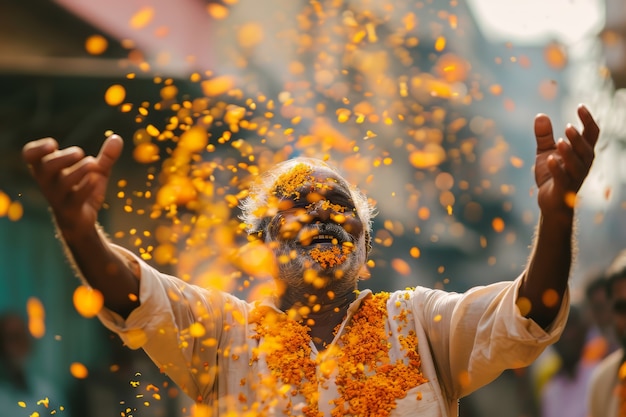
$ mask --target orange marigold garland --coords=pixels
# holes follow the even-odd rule
[[[334,407],[331,413],[333,417],[352,415],[386,417],[396,406],[396,400],[405,397],[408,390],[427,381],[421,373],[421,363],[417,347],[417,338],[413,330],[409,331],[407,336],[400,338],[400,343],[405,353],[405,360],[400,359],[392,364],[389,354],[390,343],[385,328],[387,313],[386,304],[390,293],[382,293],[366,298],[339,340],[339,348],[331,348],[318,356],[318,361],[311,359],[310,336],[308,327],[288,318],[287,314],[257,314],[257,338],[263,340],[267,365],[273,377],[295,388],[290,394],[300,393],[306,400],[307,405],[302,411],[308,417],[321,417],[318,405],[319,396],[318,387],[330,373],[322,369],[319,378],[316,371],[320,358],[337,353],[337,371],[336,383],[340,396],[332,401]],[[406,313],[404,312],[395,319],[406,322]]]
[[[278,382],[279,379],[282,384],[287,384],[295,388],[292,394],[300,393],[307,399],[307,406],[302,410],[307,417],[322,417],[317,407],[318,387],[318,382],[316,374],[316,362],[311,359],[310,337],[309,332],[310,328],[273,311],[267,311],[265,315],[256,319],[257,325],[257,338],[264,337],[264,345],[262,349],[266,354],[266,361],[271,372],[271,376]],[[285,410],[289,416],[289,410]]]

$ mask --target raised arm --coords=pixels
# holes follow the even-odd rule
[[[594,147],[598,139],[599,129],[590,112],[585,106],[581,105],[578,109],[578,115],[583,125],[582,133],[569,124],[564,131],[568,141],[561,139],[555,142],[551,121],[545,114],[536,115],[534,127],[537,144],[537,150],[535,166],[535,177],[538,190],[538,204],[541,212],[535,241],[519,293],[518,304],[522,312],[545,328],[555,319],[568,284],[572,259],[574,211],[576,194],[579,190],[591,167],[594,157]]]
[[[23,149],[23,157],[51,208],[56,224],[69,252],[70,259],[90,286],[102,292],[107,307],[125,317],[138,305],[139,282],[135,264],[115,250],[97,224],[98,213],[103,203],[112,167],[122,153],[123,141],[119,136],[113,135],[105,140],[97,157],[87,156],[80,147],[59,148],[57,141],[51,138],[41,139],[27,143]]]

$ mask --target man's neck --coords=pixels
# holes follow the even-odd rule
[[[312,287],[305,288],[287,288],[279,298],[278,303],[279,308],[309,327],[311,336],[319,351],[323,350],[325,346],[331,343],[334,337],[336,327],[343,321],[351,304],[356,298],[356,288],[349,291],[346,289],[339,293],[335,293],[331,288],[316,289]]]

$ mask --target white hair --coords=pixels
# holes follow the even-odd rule
[[[313,168],[320,167],[328,170],[335,174],[346,185],[349,190],[358,215],[368,234],[371,234],[372,220],[376,213],[375,207],[371,204],[365,195],[358,188],[347,182],[338,170],[325,162],[319,159],[307,157],[297,157],[279,163],[259,176],[255,182],[251,185],[248,196],[240,202],[239,206],[242,212],[239,218],[243,221],[249,234],[262,231],[264,218],[258,214],[263,208],[268,206],[271,195],[277,184],[276,183],[279,177],[290,170],[298,164],[304,164]]]

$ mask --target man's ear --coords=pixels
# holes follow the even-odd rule
[[[261,230],[257,231],[251,232],[247,235],[250,237],[250,240],[258,240],[265,241],[265,234],[266,236],[265,230]]]
[[[249,236],[254,239],[257,240],[265,241],[267,233],[267,229],[270,223],[271,219],[267,217],[261,220],[256,231],[249,232]]]
[[[360,269],[358,277],[359,280],[366,280],[370,278],[371,278],[371,274],[367,265],[368,264],[363,264]]]

